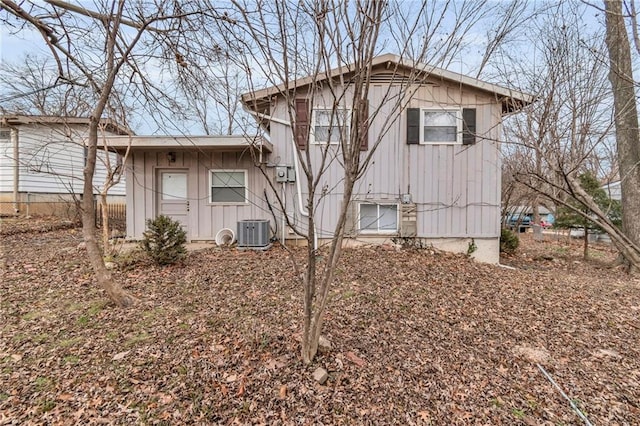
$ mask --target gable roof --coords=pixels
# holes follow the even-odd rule
[[[32,124],[51,125],[90,125],[90,117],[46,116],[48,115],[0,115],[0,125],[5,126],[16,126]],[[112,119],[107,118],[99,120],[101,124],[105,125],[107,131],[120,135],[132,135],[135,133],[132,130],[124,126],[122,126]]]
[[[372,68],[384,68],[388,69],[395,68],[413,71],[425,75],[419,80],[436,79],[444,82],[457,84],[494,95],[501,102],[503,113],[515,112],[534,101],[534,96],[515,90],[507,88],[471,77],[444,69],[431,66],[425,63],[409,60],[394,54],[383,54],[372,59]],[[282,84],[246,93],[241,96],[241,100],[248,108],[255,110],[257,106],[271,97],[285,91],[304,87],[316,82],[320,82],[341,75],[348,74],[353,71],[353,63],[332,69],[315,77],[311,76],[300,78],[293,81],[288,85]]]

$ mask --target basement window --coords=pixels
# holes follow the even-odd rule
[[[383,234],[396,233],[398,230],[398,204],[384,204],[362,203],[359,206],[359,230],[363,233],[385,233]]]

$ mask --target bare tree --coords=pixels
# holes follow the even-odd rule
[[[396,118],[428,76],[430,66],[447,66],[460,50],[465,38],[477,22],[492,13],[485,2],[474,2],[461,4],[426,2],[405,7],[400,3],[357,1],[352,3],[328,0],[294,3],[261,1],[250,4],[239,0],[233,2],[237,12],[232,17],[240,24],[232,31],[223,32],[231,37],[228,42],[244,55],[237,55],[249,77],[252,90],[270,85],[270,95],[282,98],[295,145],[293,162],[299,168],[297,176],[305,189],[301,222],[287,214],[278,190],[273,188],[288,225],[297,234],[306,240],[307,251],[304,266],[292,259],[304,290],[303,303],[302,358],[304,363],[310,363],[316,354],[323,325],[323,316],[329,300],[329,293],[341,254],[356,182],[367,172],[378,147],[391,127],[398,124]],[[317,247],[320,203],[334,192],[340,194],[341,203],[331,241],[326,247]],[[375,105],[369,103],[372,86],[372,71],[375,57],[385,49],[397,52],[403,64],[386,69],[387,84]],[[317,103],[326,105],[327,140],[333,141],[314,150],[301,148],[309,141],[311,126],[301,121],[302,116],[311,117],[311,107]],[[259,123],[267,129],[272,118],[262,114],[256,98],[250,93],[243,97],[244,104],[256,114]],[[444,28],[444,21],[452,23],[452,28]],[[306,84],[297,87],[301,77]],[[374,122],[380,123],[372,132]]]
[[[191,28],[201,29],[208,19],[218,19],[212,9],[194,2],[185,7],[170,1],[155,4],[151,7],[142,1],[106,0],[96,3],[92,9],[58,0],[49,0],[43,3],[29,2],[18,4],[9,0],[1,0],[1,4],[8,15],[3,20],[17,19],[18,26],[30,26],[40,33],[54,60],[59,78],[71,84],[89,88],[91,97],[87,100],[90,119],[87,144],[87,156],[84,171],[82,210],[83,234],[89,258],[98,282],[115,304],[122,307],[130,306],[134,301],[133,296],[121,288],[105,267],[101,251],[95,236],[95,209],[93,201],[93,183],[102,119],[107,117],[120,121],[126,118],[117,113],[122,111],[113,100],[116,89],[125,97],[143,98],[147,101],[161,97],[161,93],[147,77],[151,63],[155,57],[165,58],[180,51],[182,39],[177,37],[177,27],[184,34]],[[197,19],[201,20],[197,23],[190,22]]]
[[[59,122],[50,127],[55,134],[57,125],[63,124],[64,132],[59,135],[66,143],[83,144],[84,136],[83,131],[68,125],[71,118],[86,118],[91,111],[92,90],[90,86],[74,84],[58,74],[58,70],[51,59],[26,55],[20,63],[3,62],[0,66],[0,82],[3,86],[3,112],[11,115],[15,113],[49,117],[58,117]],[[108,247],[110,234],[109,217],[107,206],[109,191],[120,182],[124,174],[124,165],[128,150],[123,159],[110,151],[105,144],[103,155],[97,155],[97,163],[100,173],[104,172],[104,182],[95,182],[94,193],[99,194],[102,218],[103,244],[104,250]],[[37,167],[41,172],[56,176],[67,188],[71,195],[76,196],[75,183],[67,183],[71,180],[82,182],[82,177],[74,174],[61,165],[50,167],[46,164],[46,159],[37,154],[47,150],[49,144],[39,140],[39,150],[26,158],[20,157],[22,167]],[[126,119],[130,114],[130,108],[114,89],[109,104],[120,111],[113,116],[118,116],[122,128],[126,128]],[[35,159],[39,159],[45,164],[33,164]],[[42,119],[42,126],[48,126],[46,119]],[[100,136],[104,140],[106,135],[103,131]]]
[[[556,205],[562,205],[604,229],[609,234],[619,250],[633,264],[638,264],[638,246],[624,233],[613,224],[607,212],[581,186],[579,176],[587,171],[595,177],[610,174],[609,169],[601,170],[602,165],[611,167],[612,131],[610,104],[611,94],[607,84],[605,63],[602,59],[604,50],[602,33],[585,31],[580,14],[585,12],[584,8],[571,2],[557,4],[556,9],[545,15],[538,28],[536,48],[537,63],[534,68],[528,63],[518,70],[520,78],[526,80],[524,86],[537,95],[538,100],[526,110],[526,114],[513,118],[506,129],[506,139],[515,145],[505,148],[505,155],[519,155],[519,164],[514,176],[518,183],[549,200]],[[585,207],[577,209],[575,201]]]
[[[103,144],[104,155],[100,159],[104,162],[106,174],[102,185],[99,189],[101,219],[102,223],[102,243],[103,251],[107,251],[109,246],[111,234],[109,211],[108,207],[109,203],[108,198],[109,192],[112,188],[120,183],[124,174],[124,166],[130,153],[131,143],[131,138],[123,155],[116,155],[116,164],[112,164],[111,160],[112,158],[108,144]],[[100,135],[104,141],[107,137],[104,133]]]
[[[240,95],[248,90],[244,72],[232,58],[233,52],[218,45],[211,46],[210,42],[198,47],[210,52],[199,57],[205,57],[196,63],[192,63],[185,67],[178,62],[172,71],[181,95],[184,99],[185,109],[190,112],[196,124],[206,135],[217,134],[231,135],[239,132],[242,128],[239,115],[240,111]]]
[[[73,84],[59,77],[55,64],[48,58],[31,55],[27,55],[20,61],[12,62],[7,60],[0,63],[0,84],[2,88],[0,112],[4,114],[24,114],[79,117],[88,115],[89,105],[84,101],[91,98],[90,88]]]
[[[507,227],[512,219],[522,219],[522,208],[529,206],[530,208],[535,202],[537,193],[519,182],[522,177],[523,171],[530,168],[532,159],[529,151],[526,147],[514,145],[510,145],[504,149],[505,155],[502,162],[502,177],[501,196],[502,210],[501,215],[503,227]]]

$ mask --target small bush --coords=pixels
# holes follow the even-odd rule
[[[501,230],[500,243],[500,253],[513,254],[519,246],[519,240],[516,234],[512,231],[508,229],[504,228]]]
[[[148,256],[158,265],[164,265],[173,264],[183,259],[186,255],[186,233],[178,222],[173,220],[166,216],[161,215],[152,220],[150,219],[146,221],[147,231],[143,233],[143,239],[141,243],[141,247]]]

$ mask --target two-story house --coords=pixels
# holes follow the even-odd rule
[[[499,262],[501,168],[500,147],[502,118],[532,102],[532,96],[424,64],[406,63],[393,54],[374,58],[366,105],[368,138],[361,148],[364,155],[377,144],[368,171],[356,183],[349,212],[346,232],[353,242],[377,243],[406,238],[449,251],[468,252],[481,261]],[[259,122],[264,137],[134,137],[127,166],[127,235],[140,239],[147,219],[162,213],[174,216],[188,229],[189,240],[212,240],[225,228],[243,233],[237,222],[249,220],[269,223],[270,236],[287,241],[296,237],[283,222],[285,212],[293,223],[303,225],[306,200],[306,183],[299,167],[301,153],[312,162],[322,160],[326,148],[339,149],[331,135],[344,131],[351,123],[329,119],[339,97],[338,106],[348,118],[350,107],[339,93],[349,92],[349,66],[333,70],[320,77],[298,79],[287,86],[270,87],[242,95],[243,105]],[[342,174],[339,157],[335,156],[323,175],[321,186],[327,189],[314,200],[319,243],[331,239],[342,201]],[[129,142],[126,138],[109,138],[109,145],[123,151]],[[390,101],[389,92],[402,93],[401,102]],[[283,208],[275,202],[276,194],[283,202]],[[333,79],[332,84],[321,84],[323,79]],[[307,137],[299,137],[301,129],[308,133]]]

